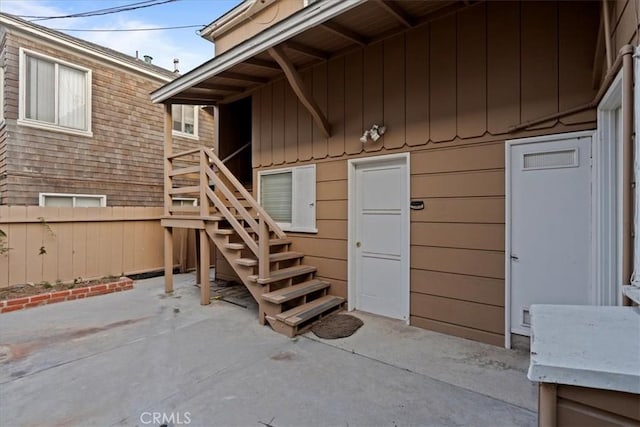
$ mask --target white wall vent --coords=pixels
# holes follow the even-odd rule
[[[578,167],[579,165],[577,148],[571,150],[553,151],[529,153],[524,154],[523,159],[523,170],[527,170],[550,169],[555,168]]]

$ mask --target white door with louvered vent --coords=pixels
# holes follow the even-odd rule
[[[593,300],[590,283],[591,229],[591,148],[592,138],[590,134],[581,133],[576,136],[555,136],[562,139],[533,142],[529,140],[511,141],[507,146],[508,165],[507,176],[507,223],[508,231],[507,254],[507,278],[510,291],[510,328],[512,333],[530,336],[529,308],[531,304],[591,304]]]

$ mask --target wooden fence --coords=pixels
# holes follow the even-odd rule
[[[6,235],[4,245],[10,249],[0,256],[0,288],[19,284],[60,281],[65,282],[80,278],[84,280],[104,277],[137,274],[163,269],[163,232],[160,222],[163,208],[131,207],[80,208],[58,208],[23,206],[0,206],[0,228]],[[193,237],[186,234],[186,229],[174,233],[175,265],[185,268],[194,265],[194,248]]]

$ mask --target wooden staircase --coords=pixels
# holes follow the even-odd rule
[[[198,206],[165,207],[165,215],[162,221],[164,227],[176,227],[197,228],[203,230],[231,266],[259,305],[259,320],[261,324],[268,323],[276,331],[291,337],[308,329],[313,323],[329,314],[342,309],[345,303],[344,299],[329,294],[330,283],[316,278],[316,267],[302,263],[305,254],[291,250],[292,242],[280,228],[210,149],[201,148],[167,156],[168,168],[165,178],[166,194],[198,199]]]

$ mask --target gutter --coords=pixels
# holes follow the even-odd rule
[[[234,28],[252,16],[259,11],[274,3],[277,0],[251,0],[251,1],[243,3],[237,8],[210,24],[198,33],[200,36],[209,40],[212,41],[217,37]]]
[[[151,99],[153,103],[161,103],[185,90],[202,82],[248,59],[301,33],[306,30],[343,13],[367,1],[368,0],[344,0],[340,1],[326,0],[313,3],[287,18],[221,55],[206,62],[195,69],[151,93]]]

